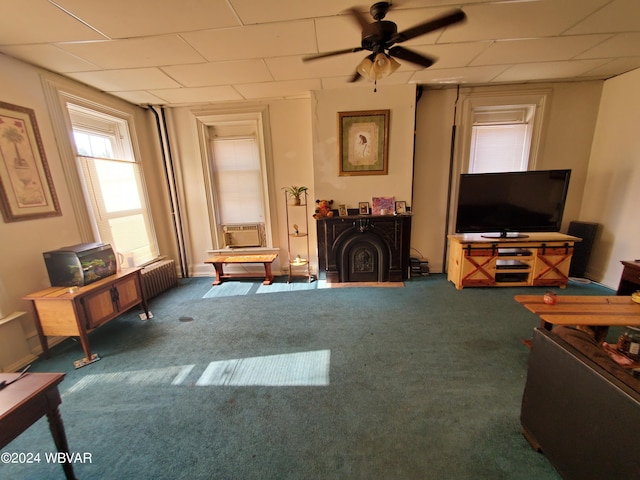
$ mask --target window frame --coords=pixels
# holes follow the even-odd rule
[[[535,111],[533,116],[528,169],[535,170],[537,166],[545,128],[547,111],[546,106],[551,96],[551,89],[539,89],[526,91],[494,90],[490,92],[478,92],[471,89],[462,96],[462,106],[459,120],[455,117],[454,122],[459,124],[456,129],[455,148],[451,170],[449,201],[449,211],[456,213],[460,174],[468,171],[474,113],[475,109],[484,109],[505,107],[517,105],[535,105]],[[446,231],[451,232],[455,231],[455,214],[450,214]]]
[[[131,154],[139,166],[143,186],[141,194],[148,210],[148,216],[151,223],[150,230],[157,254],[159,254],[159,247],[153,221],[153,215],[144,180],[144,171],[134,119],[136,107],[115,99],[112,104],[107,105],[101,94],[67,79],[43,74],[42,79],[43,89],[52,121],[52,127],[57,138],[62,141],[57,142],[64,174],[68,189],[72,207],[79,233],[79,243],[93,243],[97,239],[91,204],[86,195],[77,159],[75,143],[73,136],[73,126],[67,104],[71,104],[118,119],[125,123],[129,134]],[[153,263],[155,259],[145,263]]]
[[[273,249],[273,225],[276,209],[276,197],[273,185],[273,163],[269,141],[268,105],[254,108],[249,108],[205,110],[196,110],[192,111],[195,117],[201,156],[201,161],[204,181],[210,232],[213,250],[220,250],[224,248],[224,234],[218,213],[217,201],[217,193],[215,189],[213,174],[213,165],[211,155],[211,127],[218,125],[231,124],[241,122],[254,122],[262,176],[262,186],[264,210],[264,227],[265,247],[243,247],[243,250]]]

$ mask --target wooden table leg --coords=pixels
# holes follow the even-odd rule
[[[217,286],[223,282],[223,280],[222,276],[224,275],[223,268],[223,263],[218,262],[213,264],[216,274],[216,279],[212,284],[213,286]]]
[[[265,280],[263,281],[263,285],[270,285],[273,283],[274,275],[273,275],[270,262],[264,262],[265,274]]]
[[[56,387],[55,392],[51,392],[48,396],[52,394],[57,395],[58,399],[56,404],[55,400],[51,403],[56,405],[55,407],[51,408],[47,411],[47,416],[51,433],[58,452],[60,452],[69,455],[69,449],[65,431],[61,416],[57,405],[60,403],[58,391]],[[64,461],[62,465],[65,475],[68,480],[76,480],[72,464],[68,461]]]
[[[34,303],[35,324],[37,332],[41,345],[43,352],[43,357],[48,360],[49,356],[48,341],[46,336],[44,334],[41,323],[40,323],[38,311]]]

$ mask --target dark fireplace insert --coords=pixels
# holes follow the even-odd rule
[[[386,282],[401,281],[408,278],[410,265],[409,258],[411,226],[411,215],[366,216],[351,215],[347,216],[324,218],[317,221],[318,239],[319,279],[325,279],[328,283],[349,282]]]

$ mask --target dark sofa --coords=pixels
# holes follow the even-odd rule
[[[640,479],[640,380],[609,358],[603,348],[586,332],[568,327],[557,327],[550,331],[539,328],[534,331],[520,418],[523,433],[532,446],[543,453],[565,480]]]

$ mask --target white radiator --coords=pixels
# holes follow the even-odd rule
[[[174,260],[163,260],[151,264],[143,268],[141,273],[143,286],[147,300],[154,297],[163,292],[177,285],[177,275]]]
[[[242,247],[252,247],[261,246],[260,233],[260,229],[258,224],[239,224],[237,225],[224,225],[223,227],[225,247],[235,248]]]

